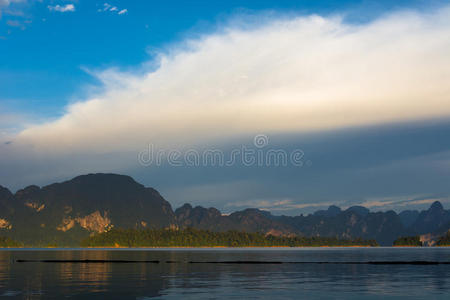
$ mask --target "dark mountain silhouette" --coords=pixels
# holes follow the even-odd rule
[[[419,215],[419,211],[415,210],[407,210],[405,211],[401,211],[403,212],[399,213],[399,216],[402,222],[403,226],[408,227],[410,227],[417,219]]]
[[[243,230],[251,232],[257,232],[270,233],[274,235],[290,234],[296,232],[295,228],[287,224],[276,221],[270,213],[256,209],[248,209],[241,211],[235,212],[229,215],[222,215],[219,210],[212,208],[206,208],[199,206],[193,208],[190,204],[186,204],[176,210],[175,213],[179,226],[182,228],[194,227],[200,229],[217,231],[238,230]]]
[[[0,187],[0,214],[8,213],[12,213],[13,212],[14,200],[14,196],[8,189],[1,186]]]
[[[62,238],[65,244],[76,244],[79,239],[87,236],[91,233],[108,231],[111,227],[132,228],[156,228],[176,226],[175,216],[169,203],[154,189],[145,187],[134,181],[131,177],[112,174],[92,174],[77,177],[67,182],[54,184],[41,188],[34,186],[30,186],[17,192],[14,196],[15,214],[7,220],[13,227],[8,231],[15,239],[28,243],[37,243],[41,244],[54,243],[59,244]]]
[[[331,217],[335,217],[336,216],[342,212],[341,208],[338,207],[334,205],[332,205],[326,210],[320,210],[315,212],[314,215],[317,216]]]
[[[442,205],[438,200],[431,205],[429,209],[420,213],[417,218],[411,226],[411,229],[415,232],[419,234],[424,234],[434,232],[440,228],[450,222],[450,212],[444,209]]]
[[[0,229],[6,229],[10,227],[11,226],[10,221],[15,211],[14,206],[15,203],[13,194],[6,188],[0,186]]]
[[[349,207],[346,211],[355,213],[363,217],[370,213],[370,210],[365,207],[361,206],[351,206],[353,207]]]
[[[397,215],[394,211],[380,212],[372,212],[363,206],[354,206],[344,210],[336,206],[331,206],[326,210],[320,210],[305,216],[274,216],[269,212],[251,208],[225,215],[215,208],[193,207],[188,203],[173,211],[171,205],[154,189],[145,187],[127,176],[111,174],[90,174],[77,177],[68,181],[49,185],[44,187],[30,186],[19,191],[14,195],[7,189],[0,186],[0,235],[13,238],[28,245],[39,246],[55,245],[64,246],[78,246],[80,241],[90,235],[107,231],[113,228],[187,228],[191,227],[215,231],[235,230],[285,236],[295,235],[346,238],[376,239],[381,245],[391,245],[394,240],[401,236],[414,235],[424,235],[433,236],[446,233],[450,227],[450,211],[445,210],[439,202],[435,202],[429,209],[421,212],[415,211],[404,211]]]

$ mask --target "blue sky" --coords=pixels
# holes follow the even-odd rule
[[[59,113],[67,103],[83,94],[83,85],[99,83],[86,73],[86,69],[100,69],[109,67],[130,68],[137,66],[148,59],[152,50],[163,48],[186,37],[214,30],[233,16],[241,14],[258,15],[261,11],[277,13],[321,14],[344,13],[348,20],[354,22],[365,22],[387,11],[404,7],[429,9],[440,2],[424,1],[342,1],[149,1],[20,1],[2,9],[2,17],[0,21],[0,45],[2,52],[0,59],[0,80],[1,100],[5,109],[24,111],[41,116],[52,116]],[[58,12],[49,10],[49,6],[63,6],[74,4],[75,11]],[[126,14],[118,15],[118,11],[104,11],[106,2],[109,6],[127,10]]]
[[[437,199],[448,203],[450,192],[445,179],[449,176],[449,124],[450,101],[445,83],[448,78],[448,1],[107,1],[0,1],[0,167],[0,184],[15,190],[33,182],[42,185],[86,172],[116,172],[132,175],[144,184],[156,187],[176,206],[186,202],[207,206],[214,205],[227,212],[249,206],[272,210],[276,213],[296,214],[334,204],[345,206],[361,204],[377,209],[402,209],[406,207],[423,207]],[[310,165],[302,167],[247,167],[236,165],[229,168],[207,167],[144,167],[136,161],[136,155],[150,143],[165,149],[215,147],[226,152],[243,144],[251,145],[254,136],[261,133],[270,138],[270,147],[284,150],[301,149]]]

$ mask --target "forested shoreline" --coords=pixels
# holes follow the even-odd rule
[[[450,232],[447,232],[445,235],[439,238],[436,244],[438,246],[450,246]]]
[[[175,229],[126,229],[114,228],[107,232],[96,234],[82,240],[80,244],[75,247],[94,248],[170,248],[183,247],[187,248],[202,247],[376,247],[380,245],[374,240],[358,238],[354,239],[339,239],[335,237],[307,237],[294,235],[284,236],[265,235],[261,233],[254,233],[234,230],[219,232],[189,228],[181,230]],[[74,247],[73,245],[56,244],[40,245],[27,244],[8,237],[0,236],[0,248],[28,248],[39,247],[46,248],[69,247]],[[420,240],[420,236],[408,236],[404,237],[400,237],[392,243],[394,247],[403,247],[407,246],[416,247],[424,246]],[[436,240],[435,246],[450,246],[450,232]]]
[[[16,248],[25,246],[23,244],[8,237],[4,237],[0,236],[0,248]]]
[[[393,242],[393,246],[397,246],[402,247],[406,246],[411,247],[419,247],[423,246],[423,244],[420,239],[420,236],[406,236],[404,237],[400,237]]]
[[[312,237],[264,235],[260,233],[253,233],[238,231],[215,232],[207,230],[200,230],[192,228],[181,230],[159,229],[140,230],[132,229],[113,229],[110,231],[92,236],[82,241],[81,246],[84,247],[298,247],[351,246],[379,246],[375,240],[351,239],[339,239],[331,237]]]

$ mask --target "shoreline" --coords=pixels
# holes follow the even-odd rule
[[[295,247],[287,246],[245,246],[239,247],[217,246],[166,246],[168,247],[162,246],[134,247],[116,246],[94,247],[0,247],[0,249],[233,249],[270,248],[379,248],[379,246],[367,246],[362,245],[358,246],[293,246]],[[389,245],[385,247],[390,247]]]
[[[431,247],[409,246],[297,246],[293,247],[289,246],[248,246],[238,247],[216,246],[201,246],[197,247],[181,246],[159,247],[124,247],[120,246],[118,247],[0,247],[0,250],[17,249],[24,250],[45,249],[78,250],[76,249],[85,250],[124,250],[128,249],[132,250],[137,249],[258,249],[289,249],[320,248],[427,248],[446,248],[450,246],[435,246]]]

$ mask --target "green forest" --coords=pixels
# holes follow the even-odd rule
[[[161,229],[149,229],[145,230],[129,229],[113,229],[107,232],[95,235],[85,238],[76,245],[71,242],[69,247],[75,247],[79,246],[84,247],[301,247],[366,246],[374,247],[379,245],[375,240],[367,240],[359,238],[355,239],[340,239],[332,237],[277,236],[233,230],[222,232],[215,232],[207,230],[201,230],[193,228],[188,228],[183,230]],[[9,237],[0,236],[0,248],[41,247],[65,247],[65,243],[51,243],[43,245],[29,245],[13,239]],[[418,247],[423,246],[419,236],[407,236],[400,237],[393,242],[393,246],[411,246]],[[450,246],[450,231],[436,241],[436,246]]]
[[[397,239],[393,242],[393,246],[415,246],[419,247],[423,246],[423,244],[420,240],[420,236],[408,236],[406,237],[401,237]]]
[[[438,246],[450,246],[450,231],[448,232],[440,238],[439,239],[436,244]]]
[[[237,231],[215,232],[189,228],[182,230],[154,229],[147,230],[125,229],[112,229],[111,231],[92,236],[82,241],[81,246],[86,247],[283,247],[309,247],[332,246],[379,246],[375,240],[352,239],[340,239],[328,237],[279,237],[257,233],[252,233]]]
[[[8,237],[1,237],[0,235],[0,248],[9,248],[22,247],[23,245],[23,244],[12,239]]]

